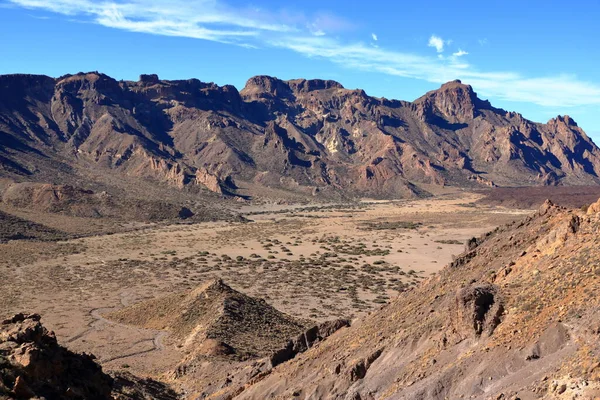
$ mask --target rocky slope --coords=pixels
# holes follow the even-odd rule
[[[112,377],[104,373],[91,355],[74,353],[59,345],[54,334],[43,327],[39,315],[19,314],[0,323],[0,399],[44,399],[52,399],[127,400],[160,399],[173,400],[177,398],[176,393],[160,383],[149,379],[140,379],[127,374],[117,375]]]
[[[600,232],[600,200],[585,211],[563,209],[547,201],[534,216],[498,229],[480,238],[471,240],[466,251],[438,274],[413,290],[403,293],[394,301],[358,323],[333,335],[326,341],[276,368],[268,375],[250,384],[235,398],[246,399],[268,398],[279,399],[456,399],[465,398],[488,399],[594,399],[600,397],[600,301],[597,295],[600,285],[600,254],[597,250]]]
[[[8,186],[0,197],[1,203],[15,208],[87,218],[116,218],[127,221],[183,220],[187,219],[198,220],[210,220],[214,218],[206,208],[197,207],[197,215],[186,207],[169,202],[155,200],[131,199],[114,196],[106,192],[97,193],[68,185],[56,185],[26,182],[28,183],[16,183]],[[234,219],[234,215],[226,215],[224,211],[221,219]]]
[[[142,75],[137,82],[117,81],[103,74],[92,72],[55,78],[29,75],[0,75],[0,173],[15,180],[70,184],[88,189],[95,183],[111,187],[124,178],[128,182],[159,182],[187,191],[276,196],[286,192],[306,195],[399,197],[426,195],[420,184],[475,186],[510,185],[599,184],[600,151],[570,117],[559,117],[542,124],[531,122],[519,114],[498,109],[478,97],[471,87],[458,81],[450,82],[412,102],[373,98],[361,90],[349,90],[332,81],[298,79],[287,81],[265,76],[252,77],[240,92],[232,86],[221,86],[196,80],[164,81],[153,75]]]

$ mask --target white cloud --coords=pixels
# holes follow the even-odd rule
[[[32,9],[40,9],[70,16],[86,17],[101,25],[131,31],[162,35],[186,37],[224,42],[243,42],[243,38],[256,36],[262,32],[290,32],[298,30],[294,25],[270,22],[281,20],[259,10],[247,9],[234,9],[223,5],[216,0],[197,0],[192,2],[183,0],[126,0],[121,2],[82,0],[10,0],[13,4]]]
[[[374,33],[372,33],[371,36],[374,41],[378,41],[378,36]]]
[[[444,49],[445,43],[443,39],[435,35],[431,35],[428,44],[429,47],[434,47],[438,53],[440,53],[444,51]]]
[[[440,53],[433,57],[381,48],[371,43],[347,42],[328,34],[348,29],[349,23],[334,16],[324,14],[309,18],[303,15],[293,15],[282,12],[275,13],[257,9],[232,8],[217,0],[109,0],[103,1],[81,0],[8,0],[14,5],[27,8],[53,12],[113,28],[150,34],[187,37],[235,44],[246,47],[272,47],[290,50],[308,57],[325,59],[347,68],[427,81],[439,84],[456,79],[472,85],[481,95],[506,101],[527,102],[546,107],[600,106],[600,84],[583,81],[572,75],[562,75],[539,77],[530,77],[511,71],[484,71],[464,61],[467,52],[460,50],[445,58],[442,53],[448,42],[432,34],[428,44]]]

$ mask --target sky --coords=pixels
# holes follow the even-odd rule
[[[518,112],[537,122],[544,122],[558,115],[568,114],[599,144],[600,136],[600,0],[544,1],[408,1],[307,0],[293,3],[270,0],[0,0],[0,73],[37,73],[56,77],[69,73],[100,71],[117,79],[136,80],[142,73],[157,73],[161,79],[197,78],[203,81],[234,85],[241,89],[249,77],[256,75],[271,75],[282,79],[307,78],[334,79],[346,87],[364,89],[369,95],[410,101],[450,80],[459,79],[472,86],[481,98],[490,100],[494,106]]]

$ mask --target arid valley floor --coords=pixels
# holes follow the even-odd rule
[[[59,342],[76,351],[93,353],[105,370],[126,370],[144,376],[165,377],[185,356],[185,350],[173,343],[165,331],[144,329],[116,322],[106,316],[112,312],[138,302],[194,288],[211,279],[220,278],[233,288],[253,297],[261,298],[279,310],[298,318],[323,321],[339,318],[356,318],[380,307],[408,286],[415,285],[438,271],[464,249],[466,241],[504,224],[531,214],[533,210],[511,209],[476,203],[482,195],[457,191],[427,199],[330,205],[240,205],[237,211],[253,222],[210,222],[186,224],[138,226],[126,232],[91,236],[56,242],[11,241],[0,245],[1,260],[0,267],[4,290],[0,291],[0,306],[8,315],[23,311],[41,313],[45,327],[56,332]],[[72,229],[83,229],[90,221],[70,218]],[[52,226],[53,220],[45,220],[46,226]]]

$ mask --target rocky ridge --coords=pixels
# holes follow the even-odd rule
[[[242,359],[265,356],[283,346],[289,338],[296,336],[305,329],[304,323],[278,311],[260,299],[255,299],[236,291],[227,285],[219,278],[188,292],[179,293],[133,305],[110,314],[109,318],[119,322],[153,329],[169,331],[172,339],[193,352],[194,356],[211,355],[235,355]]]
[[[67,184],[85,178],[90,184],[115,185],[114,173],[131,180],[157,182],[183,190],[241,196],[299,194],[306,196],[343,196],[406,197],[427,195],[422,184],[469,186],[574,185],[600,183],[600,151],[569,116],[560,116],[542,124],[527,120],[519,114],[495,108],[487,101],[480,99],[471,87],[458,81],[450,82],[412,102],[370,97],[362,90],[351,90],[334,81],[297,79],[286,81],[266,76],[252,77],[241,91],[230,85],[220,86],[195,80],[162,81],[155,75],[142,75],[137,82],[115,80],[101,73],[91,72],[55,78],[31,75],[0,75],[0,174],[15,180]]]

